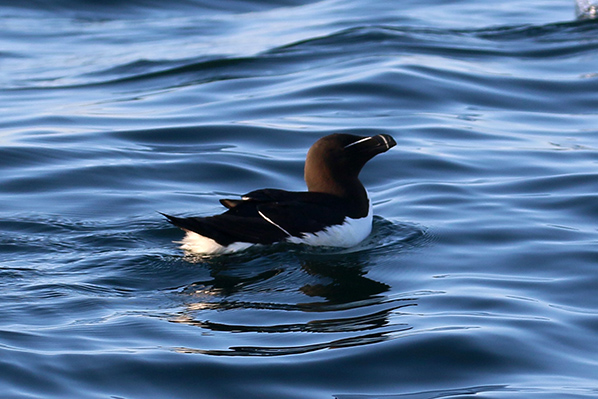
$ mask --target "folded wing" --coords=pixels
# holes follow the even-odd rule
[[[300,237],[304,233],[312,233],[317,232],[331,225],[342,224],[345,219],[346,211],[340,198],[328,194],[309,192],[290,192],[282,190],[266,189],[251,192],[243,196],[241,200],[225,199],[219,201],[229,209],[224,214],[208,217],[198,217],[182,218],[166,215],[170,222],[186,231],[193,232],[212,239],[221,245],[226,246],[236,242],[270,244],[284,240],[290,236]]]

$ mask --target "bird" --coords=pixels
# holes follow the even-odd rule
[[[359,173],[367,162],[375,156],[385,152],[396,145],[396,141],[389,134],[380,134],[366,137],[349,134],[335,133],[320,138],[308,150],[304,170],[304,177],[308,191],[290,191],[270,188],[255,190],[243,195],[238,199],[221,199],[220,203],[228,209],[220,215],[201,217],[178,217],[163,213],[170,223],[185,231],[186,235],[180,243],[182,249],[191,253],[208,255],[237,252],[256,245],[268,245],[283,242],[321,247],[350,248],[360,243],[371,233],[373,217],[372,203],[367,191],[359,179]]]

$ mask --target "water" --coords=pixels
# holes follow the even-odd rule
[[[210,2],[199,0],[105,2],[65,0],[50,3],[33,1],[3,3],[0,13],[0,303],[0,387],[3,398],[334,398],[338,399],[517,398],[589,398],[598,396],[598,295],[598,171],[598,25],[593,21],[575,21],[574,3],[566,1],[403,1],[327,0],[319,1],[267,0]],[[317,138],[333,132],[394,135],[399,146],[368,163],[361,176],[372,196],[376,216],[372,236],[354,250],[314,250],[293,246],[280,246],[210,259],[188,257],[173,243],[183,236],[157,213],[207,215],[222,211],[217,199],[265,187],[303,190],[302,169],[306,151]]]

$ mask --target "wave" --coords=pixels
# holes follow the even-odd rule
[[[332,55],[352,53],[357,47],[368,53],[384,51],[386,53],[433,53],[438,55],[461,56],[515,56],[558,57],[563,55],[595,51],[598,47],[598,39],[595,39],[598,28],[598,24],[584,21],[572,21],[540,25],[524,25],[491,27],[482,29],[465,29],[461,30],[412,27],[401,27],[384,25],[351,27],[328,35],[312,38],[289,44],[271,50],[265,54],[290,54],[296,52],[315,55],[326,54]],[[491,43],[513,43],[518,45],[529,43],[528,47],[506,47],[494,45]],[[483,40],[485,45],[481,46],[479,40]]]
[[[224,12],[243,13],[279,7],[300,5],[306,3],[298,0],[254,0],[250,1],[240,0],[228,0],[215,2],[207,0],[178,0],[166,2],[155,0],[129,0],[125,1],[113,0],[59,0],[50,2],[42,0],[25,0],[17,2],[6,0],[0,0],[0,7],[25,10],[30,13],[38,11],[59,13],[62,15],[77,16],[94,19],[101,18],[119,18],[125,16],[130,19],[140,12],[150,12],[158,10],[173,12],[195,11],[200,12]]]
[[[163,88],[196,85],[220,81],[262,77],[282,76],[316,67],[362,59],[366,57],[422,55],[428,55],[466,60],[502,58],[551,60],[593,54],[598,50],[598,25],[589,21],[572,21],[572,22],[537,25],[503,26],[482,29],[460,30],[379,25],[357,26],[271,48],[250,56],[236,56],[232,54],[213,55],[174,59],[139,59],[101,69],[51,81],[31,81],[27,88],[71,88],[104,85],[135,85],[139,83],[155,82],[155,87]]]

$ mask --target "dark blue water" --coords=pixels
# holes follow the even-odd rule
[[[155,1],[31,0],[18,3],[3,1],[0,10],[0,384],[1,398],[210,398],[343,399],[514,398],[598,398],[598,23],[575,20],[572,1],[387,1],[351,0]],[[316,251],[297,246],[268,248],[206,260],[184,255],[174,242],[183,236],[156,212],[204,216],[222,211],[217,199],[265,187],[304,190],[302,171],[306,151],[317,138],[333,132],[393,135],[399,145],[366,165],[361,178],[370,191],[376,215],[372,236],[353,250]]]

